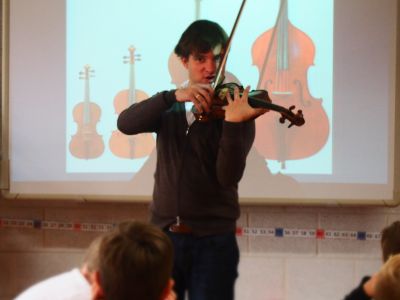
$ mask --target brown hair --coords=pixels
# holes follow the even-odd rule
[[[388,226],[383,229],[381,237],[381,242],[383,261],[387,261],[390,256],[393,255],[400,253],[400,221],[396,221],[389,226]]]
[[[99,271],[101,285],[104,291],[105,299],[120,300],[126,299],[159,300],[171,277],[173,254],[173,249],[172,244],[168,237],[158,228],[150,224],[131,221],[127,221],[119,224],[114,231],[99,238],[94,241],[89,248],[86,260],[87,267],[91,271]]]

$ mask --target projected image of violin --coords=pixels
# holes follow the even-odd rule
[[[93,159],[102,155],[104,151],[104,143],[101,135],[97,134],[96,125],[100,119],[101,113],[101,109],[99,105],[90,100],[90,95],[89,80],[93,75],[93,71],[89,65],[84,65],[84,71],[80,72],[80,79],[84,80],[84,100],[75,106],[73,112],[73,116],[74,120],[77,124],[77,130],[76,134],[72,136],[69,146],[70,153],[74,156],[80,159]]]
[[[223,107],[228,104],[226,96],[228,92],[232,97],[236,86],[239,90],[240,96],[244,90],[243,86],[233,83],[229,83],[221,84],[224,77],[223,72],[224,72],[228,54],[230,49],[235,31],[246,1],[247,0],[243,0],[234,24],[222,57],[221,62],[218,68],[216,76],[212,84],[214,91],[214,96],[212,105],[209,113],[199,113],[195,111],[194,114],[198,121],[208,121],[217,118],[224,118],[225,114]],[[249,92],[248,99],[249,105],[254,108],[265,108],[280,113],[279,123],[285,123],[286,120],[290,121],[289,128],[294,125],[298,126],[302,126],[305,122],[303,115],[302,110],[298,110],[296,113],[294,112],[295,106],[293,105],[288,108],[272,103],[267,91],[265,90],[253,90]]]
[[[148,156],[152,151],[155,146],[155,140],[151,133],[144,133],[133,136],[123,134],[123,133],[118,130],[114,130],[109,141],[109,146],[112,153],[119,158],[132,159]],[[129,57],[125,55],[123,61],[125,64],[129,64],[129,88],[118,92],[114,99],[114,103],[115,113],[119,115],[122,111],[133,104],[144,100],[148,98],[148,96],[144,91],[137,89],[135,81],[135,62],[141,60],[141,55],[136,53],[135,47],[131,45],[128,49],[129,53]]]

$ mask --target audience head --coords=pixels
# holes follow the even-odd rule
[[[388,259],[382,267],[378,274],[376,275],[376,279],[374,297],[375,300],[389,300],[400,299],[400,254],[396,254],[388,258]]]
[[[400,221],[396,221],[383,229],[381,237],[381,245],[382,249],[383,261],[386,262],[391,255],[394,255],[400,253]]]
[[[137,222],[124,222],[119,224],[115,230],[95,240],[88,249],[85,261],[85,268],[91,277],[92,288],[95,294],[99,295],[98,299],[107,299],[118,300],[126,299],[157,300],[164,299],[170,291],[172,287],[171,275],[172,271],[173,250],[172,245],[168,237],[158,228],[153,225]],[[97,282],[97,285],[93,285],[93,281]]]

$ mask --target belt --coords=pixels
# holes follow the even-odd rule
[[[181,221],[179,216],[177,216],[176,219],[176,223],[174,223],[169,226],[168,227],[168,231],[175,233],[186,234],[188,234],[192,233],[192,229]]]

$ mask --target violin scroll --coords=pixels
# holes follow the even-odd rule
[[[281,112],[281,118],[280,116],[279,121],[282,125],[287,119],[290,123],[288,127],[289,128],[293,126],[293,125],[300,126],[304,125],[305,123],[305,121],[303,115],[302,110],[298,110],[296,114],[292,112],[295,108],[295,105],[291,105],[293,106],[290,106],[287,112]]]

